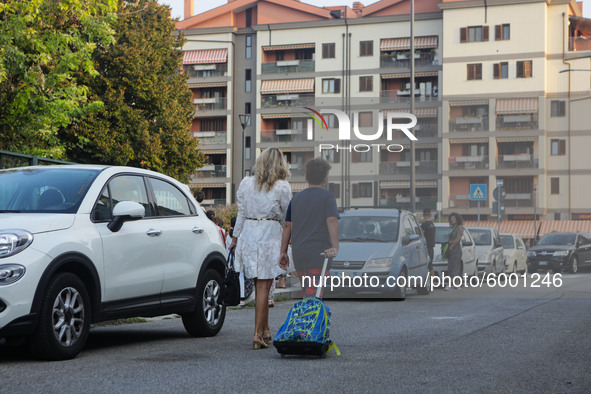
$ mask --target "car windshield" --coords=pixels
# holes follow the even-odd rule
[[[504,249],[514,249],[515,247],[515,245],[514,240],[512,236],[502,235],[500,236],[502,245]]]
[[[470,233],[475,241],[475,245],[491,245],[491,235],[490,231],[486,230],[473,229],[469,229]]]
[[[537,243],[537,245],[574,245],[576,236],[576,234],[554,233],[550,234],[545,234]]]
[[[435,243],[442,244],[449,241],[449,234],[451,231],[451,227],[436,227],[435,238]]]
[[[47,168],[23,169],[13,169],[0,171],[0,213],[75,213],[88,189],[100,171],[93,169],[80,169],[48,166]]]
[[[344,216],[339,221],[339,237],[340,241],[360,242],[393,242],[397,240],[398,234],[398,217],[374,216]]]

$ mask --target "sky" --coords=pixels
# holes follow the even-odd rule
[[[195,0],[195,13],[197,14],[217,7],[226,4],[228,0]],[[184,0],[159,0],[160,3],[170,5],[172,8],[172,17],[179,17],[182,21],[184,10]],[[302,0],[302,2],[318,6],[324,6],[345,5],[352,6],[353,1],[341,0]],[[583,0],[583,7],[584,17],[591,18],[591,0]],[[366,6],[375,2],[375,0],[364,1],[362,0],[358,0]]]

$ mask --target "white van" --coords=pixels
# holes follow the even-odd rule
[[[468,228],[475,242],[478,259],[478,263],[479,271],[486,274],[493,273],[497,274],[505,272],[505,268],[503,249],[499,234],[497,230],[489,227],[468,227]]]

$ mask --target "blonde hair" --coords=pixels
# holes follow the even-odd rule
[[[263,184],[267,192],[270,191],[277,180],[284,180],[291,175],[283,155],[277,148],[269,148],[264,151],[261,154],[257,159],[253,168],[255,175],[255,180],[259,190],[262,190]]]

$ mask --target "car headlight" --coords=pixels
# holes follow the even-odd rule
[[[527,257],[536,257],[536,252],[534,251],[528,251],[527,253]]]
[[[365,267],[368,268],[383,268],[390,267],[392,263],[392,259],[390,258],[380,258],[376,259],[371,259],[367,260]]]
[[[24,275],[25,271],[25,267],[20,265],[12,264],[8,265],[0,265],[0,286],[7,285],[11,284],[19,280]]]
[[[561,257],[568,256],[569,252],[568,250],[563,250],[559,251],[555,251],[553,254],[554,257]]]
[[[33,240],[33,235],[27,231],[19,230],[5,230],[0,232],[0,258],[11,256],[16,254],[27,248],[31,244]]]

